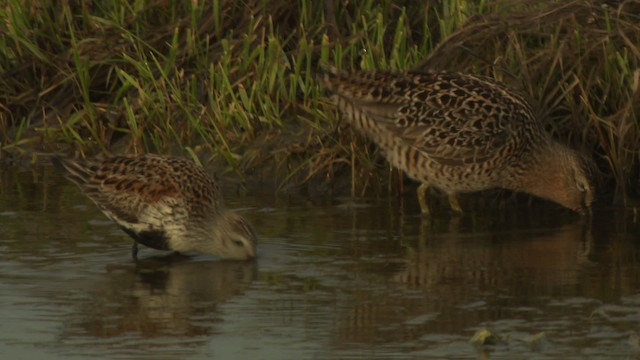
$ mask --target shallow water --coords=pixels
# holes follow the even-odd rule
[[[401,198],[313,199],[226,188],[226,202],[252,220],[260,236],[259,257],[256,262],[230,262],[204,256],[173,256],[143,247],[137,264],[130,259],[130,240],[88,200],[50,168],[34,170],[0,169],[0,359],[78,359],[83,358],[138,359],[441,359],[516,359],[640,358],[640,240],[640,227],[630,212],[597,209],[591,222],[542,202],[507,203],[503,210],[492,205],[478,206],[457,220],[438,212],[428,221],[422,219],[412,192]],[[476,346],[469,341],[476,331],[485,327],[501,338],[494,345]],[[542,341],[527,341],[542,332]]]

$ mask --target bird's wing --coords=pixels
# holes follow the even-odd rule
[[[400,139],[405,145],[413,147],[435,161],[451,166],[460,166],[475,163],[481,163],[496,156],[514,137],[514,131],[508,126],[498,126],[498,119],[490,118],[482,113],[466,113],[452,109],[435,108],[423,102],[404,105],[398,109],[396,116],[392,121],[384,121],[385,127],[389,132]],[[374,118],[378,119],[375,114],[368,114]]]
[[[525,131],[527,126],[532,126],[532,110],[524,98],[497,81],[486,78],[446,72],[406,73],[362,72],[346,73],[330,68],[323,80],[328,89],[333,92],[340,108],[351,117],[362,116],[372,120],[376,127],[388,132],[379,136],[393,137],[407,146],[413,147],[436,161],[452,166],[483,162],[496,156],[504,147],[513,146],[518,138],[515,133]],[[367,132],[371,129],[361,129]]]
[[[122,224],[138,224],[145,208],[167,197],[175,196],[177,189],[176,183],[165,177],[161,176],[162,169],[156,169],[142,166],[136,157],[112,157],[104,160],[95,161],[64,158],[54,158],[54,164],[66,170],[66,177],[80,188],[109,217]]]

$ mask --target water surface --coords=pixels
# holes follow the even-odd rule
[[[176,256],[142,247],[138,263],[130,258],[131,240],[74,187],[49,168],[32,170],[2,167],[0,181],[0,357],[4,359],[378,359],[514,359],[640,358],[640,297],[639,226],[631,212],[597,209],[591,222],[551,205],[535,201],[507,202],[502,209],[490,203],[474,207],[461,218],[453,218],[443,210],[428,220],[421,218],[414,194],[399,198],[307,198],[301,195],[277,195],[256,189],[241,191],[227,185],[225,202],[251,220],[260,236],[256,262],[233,262],[200,255]],[[468,342],[476,331],[487,328],[500,338],[492,345],[476,346]]]

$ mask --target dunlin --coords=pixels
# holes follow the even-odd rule
[[[214,180],[203,168],[188,160],[174,157],[147,154],[139,156],[114,156],[101,159],[85,160],[57,157],[52,160],[57,167],[66,171],[66,178],[74,183],[110,218],[135,240],[132,251],[133,258],[137,257],[138,243],[155,249],[182,252],[195,252],[213,255],[224,258],[244,260],[256,256],[256,234],[248,221],[239,215],[224,208],[221,191]]]

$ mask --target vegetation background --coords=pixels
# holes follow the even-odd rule
[[[640,100],[640,1],[462,0],[417,1],[283,0],[139,0],[135,1],[2,0],[0,10],[0,158],[37,161],[50,152],[64,152],[84,156],[105,152],[153,152],[181,154],[235,173],[243,179],[267,182],[278,188],[305,185],[359,194],[369,191],[399,191],[404,178],[379,155],[375,146],[357,135],[343,122],[315,80],[321,62],[347,69],[421,70],[431,67],[493,76],[524,92],[536,105],[548,130],[558,138],[592,157],[597,165],[599,194],[609,202],[632,205],[640,190],[640,126],[638,119]]]

